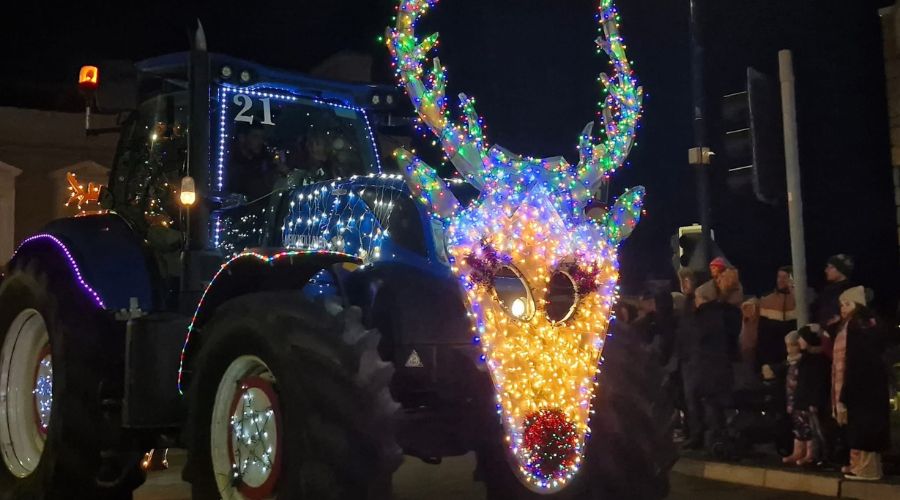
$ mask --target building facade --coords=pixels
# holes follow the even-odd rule
[[[84,132],[84,114],[5,107],[0,107],[0,266],[4,265],[12,255],[15,247],[24,237],[37,231],[48,222],[56,218],[76,215],[77,209],[73,206],[65,206],[68,195],[66,172],[75,172],[82,184],[90,182],[106,184],[113,158],[118,135],[112,134],[89,137]],[[116,117],[94,115],[92,127],[115,127]]]
[[[890,134],[892,150],[891,159],[892,166],[896,209],[898,224],[897,230],[898,236],[898,242],[900,242],[900,0],[895,5],[884,8],[880,10],[884,48],[886,84],[888,104],[887,108],[890,122]]]

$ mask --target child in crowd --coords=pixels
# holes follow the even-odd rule
[[[791,419],[794,442],[793,453],[782,460],[785,464],[807,465],[817,461],[821,447],[821,431],[819,427],[819,410],[825,407],[828,397],[828,362],[821,352],[821,337],[807,325],[798,331],[792,331],[784,338],[787,351],[785,385],[786,391],[787,411]]]

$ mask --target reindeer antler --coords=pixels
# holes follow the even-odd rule
[[[580,161],[576,169],[576,175],[581,184],[592,192],[603,176],[611,173],[623,164],[631,149],[636,127],[641,111],[643,92],[642,87],[637,86],[618,28],[618,13],[611,0],[602,0],[599,9],[598,18],[601,25],[601,35],[597,40],[598,49],[606,53],[609,57],[614,69],[613,77],[609,77],[606,73],[601,73],[599,79],[607,95],[603,103],[602,118],[604,137],[601,143],[595,144],[592,134],[593,122],[587,124],[582,133],[579,142]]]
[[[485,159],[486,146],[480,119],[475,111],[474,101],[463,94],[459,94],[459,108],[466,121],[462,124],[454,122],[448,117],[446,92],[446,72],[439,59],[434,57],[432,67],[426,71],[424,64],[429,52],[439,44],[437,32],[419,41],[415,34],[415,23],[439,0],[402,0],[398,9],[396,28],[387,30],[387,45],[395,61],[398,76],[406,88],[420,118],[442,142],[443,149],[459,172],[475,185],[479,187],[483,185],[485,173]]]

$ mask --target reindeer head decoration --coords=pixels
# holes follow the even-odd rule
[[[429,52],[438,44],[437,33],[419,40],[414,32],[417,21],[439,0],[401,0],[395,29],[388,29],[387,44],[395,60],[397,73],[408,92],[422,122],[440,139],[443,150],[463,177],[480,190],[480,196],[469,207],[462,207],[433,169],[405,150],[396,151],[411,190],[445,222],[452,268],[464,287],[474,320],[475,342],[480,342],[497,392],[497,405],[509,445],[510,456],[522,479],[538,490],[561,489],[578,470],[586,440],[590,437],[589,415],[604,408],[590,408],[595,391],[604,389],[596,378],[618,282],[617,245],[629,235],[640,216],[644,188],[628,189],[602,218],[587,217],[585,207],[603,178],[623,164],[631,148],[641,108],[642,89],[637,86],[618,31],[618,16],[611,0],[602,0],[597,15],[600,26],[599,49],[609,55],[614,69],[612,78],[603,73],[599,79],[606,92],[602,115],[604,135],[599,140],[592,137],[593,122],[585,126],[579,141],[580,162],[573,167],[561,157],[542,159],[520,156],[486,142],[472,99],[460,94],[461,123],[452,121],[447,110],[445,70],[436,57],[430,70],[423,67]]]

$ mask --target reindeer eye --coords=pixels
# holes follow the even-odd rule
[[[565,272],[557,271],[552,275],[548,284],[545,311],[549,320],[554,323],[560,323],[569,319],[575,311],[577,303],[577,293],[575,284],[571,276]]]
[[[520,272],[511,266],[503,266],[495,273],[492,284],[495,292],[499,301],[506,311],[517,320],[528,320],[533,316],[535,309],[534,303],[529,286]]]

